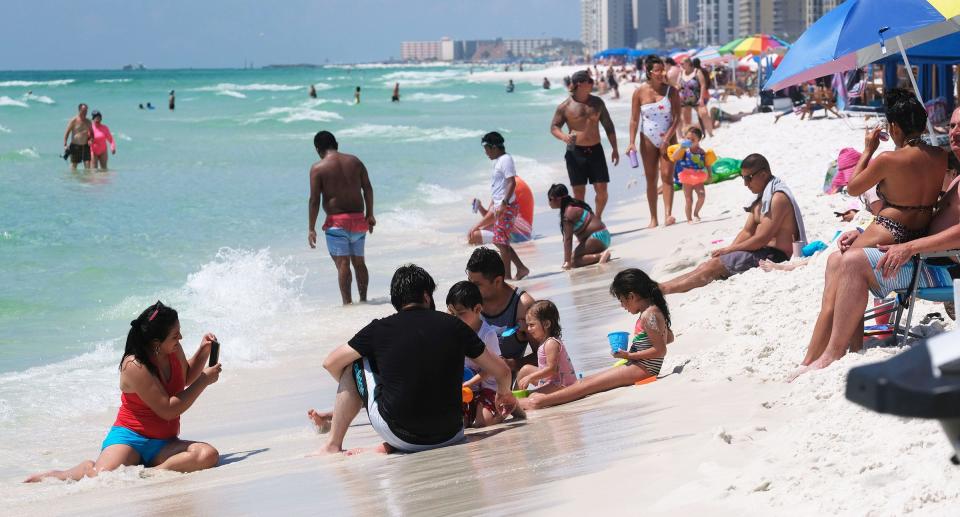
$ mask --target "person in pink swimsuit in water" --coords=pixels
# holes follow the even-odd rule
[[[92,112],[92,137],[90,144],[94,168],[106,171],[108,162],[107,143],[110,145],[111,154],[116,154],[116,144],[108,126],[102,124],[102,114],[96,110]]]

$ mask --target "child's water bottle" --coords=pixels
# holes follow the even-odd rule
[[[627,153],[631,168],[639,168],[639,162],[636,150],[629,150]]]

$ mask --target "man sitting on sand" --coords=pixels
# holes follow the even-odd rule
[[[466,266],[467,279],[480,289],[483,300],[481,318],[495,330],[499,339],[501,355],[513,371],[518,371],[523,364],[536,364],[536,349],[526,356],[527,343],[525,318],[528,309],[536,300],[528,293],[505,282],[505,270],[500,255],[495,251],[485,247],[479,247],[474,250]]]
[[[308,415],[322,432],[330,432],[330,438],[320,453],[343,452],[343,441],[350,425],[362,407],[366,409],[372,427],[384,441],[377,452],[418,452],[458,443],[464,440],[462,406],[462,376],[465,357],[469,357],[487,374],[497,380],[495,404],[499,414],[510,415],[518,403],[510,390],[511,374],[502,361],[487,349],[474,330],[454,316],[435,310],[433,295],[435,284],[431,276],[420,267],[410,264],[398,268],[391,281],[391,302],[398,313],[381,319],[376,319],[357,333],[348,343],[333,350],[323,362],[323,367],[339,382],[333,412],[323,414],[310,409]]]
[[[840,237],[842,253],[835,253],[829,257],[826,269],[823,304],[801,368],[792,375],[791,379],[808,371],[824,368],[846,354],[848,348],[855,351],[862,345],[862,322],[868,299],[868,291],[878,298],[885,298],[890,292],[908,288],[913,275],[913,256],[919,253],[949,250],[960,248],[960,195],[958,181],[954,180],[939,201],[928,229],[928,236],[903,243],[875,248],[849,249],[860,234],[856,229]],[[926,274],[919,275],[919,287],[949,287],[953,278],[960,277],[960,266],[952,264],[948,266],[926,265]],[[949,125],[949,137],[951,149],[960,158],[960,107],[953,112]]]
[[[784,182],[772,175],[767,159],[759,154],[751,154],[744,159],[741,165],[741,176],[746,187],[758,197],[745,209],[748,213],[745,225],[731,245],[712,252],[712,258],[692,271],[660,284],[663,294],[683,293],[705,285],[716,280],[725,279],[758,266],[762,259],[780,263],[789,259],[793,252],[793,242],[806,240],[802,217],[798,206],[791,192]]]

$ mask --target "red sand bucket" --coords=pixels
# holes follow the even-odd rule
[[[693,169],[683,169],[678,175],[678,179],[681,184],[691,186],[696,186],[704,184],[708,178],[706,171]]]

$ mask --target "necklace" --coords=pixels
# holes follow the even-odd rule
[[[918,136],[904,141],[903,147],[917,146],[920,142],[921,144],[921,138],[922,137]]]

